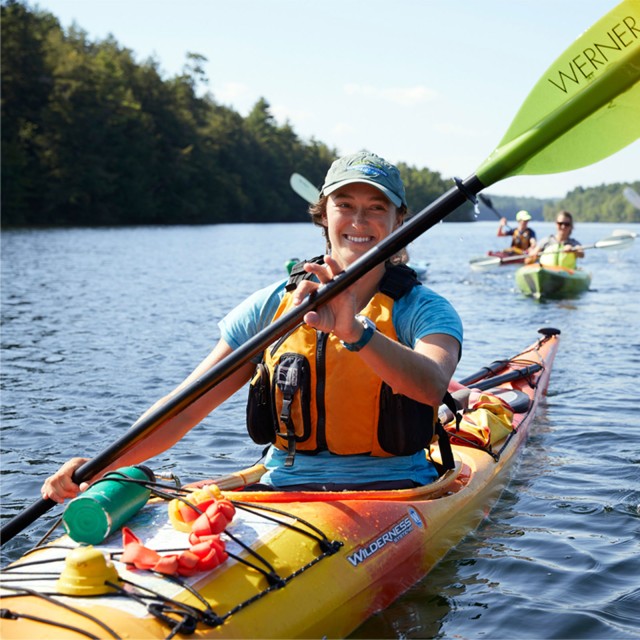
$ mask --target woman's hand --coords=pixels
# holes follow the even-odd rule
[[[355,286],[353,285],[315,310],[307,313],[304,317],[305,323],[315,329],[327,333],[332,333],[345,342],[356,342],[361,337],[363,330],[362,324],[355,319],[355,315],[362,309],[358,308]],[[296,288],[293,300],[296,305],[301,303],[306,297],[319,289],[343,271],[337,262],[329,256],[325,256],[325,264],[306,263],[304,267],[307,272],[315,275],[319,281],[303,280]]]
[[[454,337],[442,334],[433,334],[419,340],[413,350],[377,332],[366,348],[358,352],[364,363],[398,393],[406,395],[417,401],[438,406],[457,365],[460,344]],[[305,314],[304,320],[309,326],[326,333],[331,332],[339,339],[349,343],[357,342],[362,336],[364,329],[362,325],[355,317],[364,307],[376,290],[380,275],[373,274],[375,278],[368,282],[370,289],[362,289],[362,280],[353,285],[318,308]],[[325,256],[325,266],[309,263],[305,265],[305,270],[317,276],[319,282],[304,281],[299,284],[294,293],[294,302],[299,305],[306,296],[319,289],[342,271],[338,263],[329,256]]]
[[[75,497],[89,486],[85,481],[78,486],[71,478],[76,469],[77,469],[90,459],[77,457],[69,460],[55,473],[46,479],[41,489],[41,494],[44,499],[50,499],[61,504],[66,499],[70,499]]]
[[[574,253],[575,254],[577,258],[583,258],[584,256],[584,251],[582,246],[580,245],[573,245],[565,244],[562,251]]]

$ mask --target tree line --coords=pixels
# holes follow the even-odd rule
[[[308,220],[305,203],[289,188],[289,176],[296,171],[319,186],[331,162],[338,156],[336,150],[315,139],[302,140],[288,123],[278,125],[265,98],[259,99],[247,117],[217,103],[212,95],[199,96],[196,89],[206,83],[202,55],[189,53],[181,74],[163,79],[156,59],[137,62],[132,51],[119,45],[112,37],[93,43],[77,25],[64,30],[55,16],[16,0],[2,2],[1,46],[2,80],[2,227],[29,226],[81,226],[226,223],[231,222],[292,222]],[[439,196],[453,184],[434,172],[402,164],[400,168],[408,187],[408,199],[421,207]],[[464,220],[472,216],[470,205],[455,213]]]
[[[2,127],[2,226],[94,226],[263,222],[296,222],[308,220],[305,203],[289,187],[289,176],[298,171],[318,187],[337,152],[320,141],[300,139],[289,122],[278,124],[265,97],[259,99],[246,117],[218,103],[210,93],[199,95],[198,88],[207,85],[203,55],[188,53],[181,74],[164,79],[154,58],[138,62],[132,52],[111,37],[94,42],[75,24],[65,30],[51,13],[30,7],[26,1],[3,0],[1,7]],[[439,173],[399,162],[409,201],[417,210],[435,200],[454,184]],[[632,222],[632,214],[612,184],[596,196],[572,193],[566,197],[583,205],[606,201],[605,211]],[[447,221],[475,219],[471,203],[460,207]]]
[[[479,220],[497,220],[496,212],[506,217],[510,220],[514,220],[517,212],[523,208],[532,215],[533,220],[553,221],[560,210],[569,210],[577,221],[590,222],[605,222],[636,223],[640,222],[640,210],[633,206],[624,195],[624,188],[630,187],[640,194],[640,181],[628,183],[613,183],[588,188],[578,187],[567,193],[565,197],[541,199],[529,197],[501,196],[492,196],[491,201],[494,211],[489,210],[481,202]]]
[[[640,192],[640,180],[632,183],[624,183],[604,184],[595,188],[586,188],[578,187],[571,191],[567,195],[552,206],[547,204],[543,209],[544,220],[553,221],[558,211],[563,209],[572,212],[577,220],[585,222],[620,222],[635,223],[640,222],[640,210],[634,207],[623,194],[625,187],[632,187],[636,192]]]

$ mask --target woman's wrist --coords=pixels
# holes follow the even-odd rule
[[[350,329],[348,332],[343,332],[339,338],[341,342],[346,343],[354,343],[360,340],[365,329],[364,325],[354,315]]]
[[[341,340],[342,345],[347,349],[351,351],[356,352],[363,348],[371,339],[376,330],[376,325],[371,319],[365,316],[359,314],[355,316],[356,324],[360,326],[362,329],[359,336],[354,340]]]

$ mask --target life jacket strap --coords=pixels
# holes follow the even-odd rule
[[[439,418],[435,426],[435,430],[438,437],[438,444],[441,456],[443,470],[445,471],[456,468],[448,433],[444,428]],[[459,430],[461,418],[461,407],[448,390],[443,397],[443,402],[455,417],[456,423],[456,431]]]
[[[296,448],[296,440],[295,427],[292,415],[292,407],[294,399],[297,393],[300,393],[300,386],[303,381],[303,376],[301,370],[300,358],[294,357],[282,363],[278,367],[276,375],[276,384],[282,395],[282,405],[279,417],[279,422],[286,427],[286,433],[279,432],[275,434],[287,440],[287,456],[285,462],[285,467],[291,467],[294,463]]]
[[[380,282],[379,291],[395,300],[398,300],[408,293],[413,287],[422,285],[415,271],[406,265],[392,265],[388,264],[384,275]],[[311,278],[313,275],[303,270],[306,263],[324,264],[324,256],[317,256],[309,260],[304,260],[297,263],[292,267],[288,281],[285,287],[287,292],[293,291],[301,281]]]
[[[285,286],[286,291],[289,292],[295,290],[299,283],[304,280],[312,277],[312,275],[304,270],[304,265],[307,263],[324,264],[324,256],[317,256],[308,260],[303,260],[297,263],[292,267],[287,284]]]
[[[394,265],[388,266],[382,279],[379,286],[379,291],[395,300],[398,300],[411,291],[416,286],[422,285],[415,271],[406,265]]]
[[[279,418],[281,424],[285,425],[287,433],[279,432],[276,435],[287,440],[287,456],[285,460],[285,467],[289,467],[293,466],[294,462],[296,446],[294,425],[291,416],[291,407],[293,399],[293,394],[288,394],[283,397],[282,409]]]

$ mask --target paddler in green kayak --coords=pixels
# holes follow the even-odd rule
[[[532,251],[526,261],[528,263],[539,261],[542,266],[558,266],[570,269],[575,269],[577,265],[577,258],[583,258],[584,254],[579,241],[572,237],[574,226],[572,213],[562,209],[556,216],[556,233],[549,236],[541,241],[537,247]]]
[[[268,472],[261,479],[262,488],[331,490],[368,488],[406,488],[429,483],[438,477],[438,470],[423,452],[437,432],[437,413],[461,355],[462,325],[457,313],[446,299],[420,283],[412,270],[392,260],[374,267],[347,289],[304,316],[304,321],[251,362],[245,362],[232,374],[127,451],[106,470],[143,462],[171,447],[220,404],[251,380],[247,413],[249,434],[257,444],[271,443],[264,463]],[[309,207],[313,222],[322,228],[326,244],[326,255],[304,262],[286,278],[252,294],[220,322],[220,340],[210,353],[175,391],[155,403],[154,408],[196,379],[297,304],[340,273],[402,225],[408,211],[404,186],[396,167],[372,153],[362,151],[336,160],[328,171],[318,202]],[[80,488],[72,481],[72,474],[87,458],[73,458],[43,483],[42,496],[59,502],[75,496]]]

